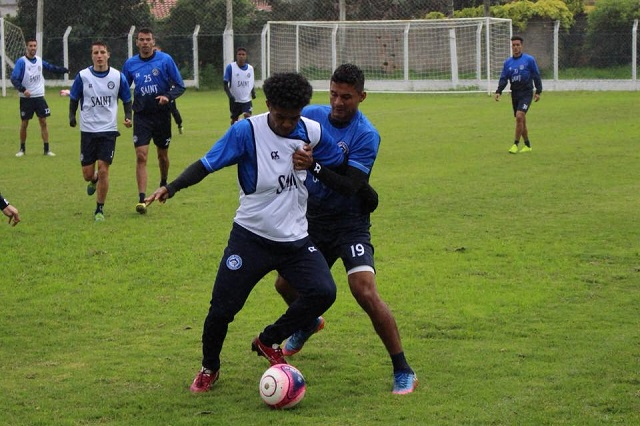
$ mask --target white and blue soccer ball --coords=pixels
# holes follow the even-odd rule
[[[288,364],[276,364],[267,369],[261,377],[259,388],[262,400],[269,406],[275,409],[286,409],[291,408],[298,404],[304,397],[306,390],[306,382],[301,372],[293,366]]]

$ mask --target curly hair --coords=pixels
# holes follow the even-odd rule
[[[312,87],[306,78],[300,74],[296,73],[276,73],[266,79],[263,85],[263,90],[267,101],[273,106],[286,109],[300,109],[309,104],[313,91]]]
[[[338,83],[343,83],[348,84],[354,87],[356,91],[360,93],[364,91],[365,79],[363,71],[356,65],[347,63],[339,66],[334,72],[331,77],[331,82]]]

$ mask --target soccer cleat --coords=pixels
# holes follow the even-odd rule
[[[527,152],[531,152],[532,150],[532,148],[527,146],[525,146],[519,151],[522,153]]]
[[[179,126],[178,128],[179,134],[183,134],[183,126]]]
[[[143,201],[142,203],[138,203],[136,206],[136,212],[138,212],[140,214],[146,214],[147,210],[147,207],[145,203]]]
[[[44,153],[45,156],[49,156],[54,157],[57,155],[51,151],[48,151]]]
[[[200,393],[209,391],[212,385],[218,380],[219,376],[219,370],[212,372],[211,370],[207,370],[203,367],[198,373],[190,387],[190,391],[194,393]]]
[[[291,356],[297,353],[301,350],[303,346],[306,342],[313,334],[318,332],[324,328],[325,322],[321,316],[316,319],[316,323],[313,329],[309,330],[299,330],[293,333],[286,341],[282,351],[285,356]]]
[[[418,384],[418,380],[416,374],[412,371],[400,371],[394,373],[394,384],[392,393],[395,394],[402,395],[410,393],[414,391]]]
[[[288,364],[284,357],[281,349],[278,344],[274,344],[270,347],[262,343],[257,336],[252,343],[252,351],[257,352],[257,355],[265,357],[271,365],[282,364]]]
[[[511,148],[510,148],[508,152],[512,154],[517,154],[518,152],[518,145],[514,144],[513,144]]]
[[[17,157],[21,157],[25,155],[25,152],[21,150],[19,151],[14,155]]]
[[[87,186],[87,195],[90,196],[94,194],[96,192],[97,182],[90,182]]]
[[[95,222],[104,222],[105,220],[104,214],[100,212],[96,212],[94,216]]]

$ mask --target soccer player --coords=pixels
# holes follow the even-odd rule
[[[8,220],[9,225],[16,226],[20,222],[20,218],[19,214],[18,209],[11,205],[10,205],[9,201],[4,198],[0,192],[0,209],[4,215],[8,217],[9,221]]]
[[[247,63],[247,50],[243,47],[238,47],[236,51],[236,61],[227,65],[225,69],[223,85],[225,92],[229,99],[231,125],[238,121],[241,114],[246,118],[252,116],[252,99],[256,98],[254,86],[254,70],[252,66]]]
[[[184,93],[185,87],[179,71],[171,56],[163,52],[154,50],[155,42],[153,33],[149,28],[143,28],[137,33],[136,44],[140,53],[128,59],[123,66],[122,72],[130,85],[135,82],[133,106],[134,115],[133,130],[133,137],[136,154],[136,176],[139,199],[136,208],[137,213],[144,214],[148,211],[144,201],[146,194],[147,180],[148,174],[146,169],[149,146],[152,138],[156,146],[160,172],[160,186],[166,185],[168,179],[169,163],[168,151],[172,136],[171,129],[171,113],[170,102]]]
[[[376,286],[374,262],[374,248],[371,242],[370,227],[370,213],[377,204],[377,197],[372,207],[364,203],[361,191],[368,180],[377,155],[380,142],[380,134],[358,108],[366,98],[364,73],[356,66],[351,64],[343,64],[334,71],[330,84],[330,105],[309,105],[302,111],[303,116],[320,122],[324,131],[341,144],[348,153],[348,167],[343,179],[332,174],[326,185],[315,161],[306,161],[302,155],[294,156],[294,161],[303,162],[312,172],[306,179],[309,196],[307,214],[310,236],[331,267],[338,259],[342,259],[346,272],[351,293],[370,318],[374,328],[385,346],[391,358],[394,374],[393,394],[404,394],[413,392],[417,384],[417,377],[405,357],[396,321],[389,308],[379,296]],[[287,340],[283,348],[283,355],[290,356],[299,351],[310,336],[324,327],[324,318],[317,317],[307,323]],[[276,288],[286,302],[291,305],[296,302],[298,295],[284,276],[279,275],[276,280]]]
[[[37,40],[32,38],[26,41],[26,55],[17,60],[11,76],[12,85],[19,91],[21,123],[19,135],[20,139],[20,148],[15,157],[21,157],[25,155],[26,149],[27,127],[34,114],[38,117],[44,149],[44,155],[51,156],[56,156],[50,149],[48,128],[46,119],[50,114],[50,110],[45,98],[45,80],[42,71],[43,69],[54,73],[64,74],[69,72],[67,68],[56,66],[49,63],[36,55],[37,49]]]
[[[523,53],[523,46],[524,44],[522,36],[513,36],[511,39],[512,57],[505,60],[495,95],[495,100],[499,101],[500,97],[508,82],[510,83],[512,103],[515,119],[515,140],[508,152],[512,154],[530,152],[532,151],[526,121],[526,115],[533,100],[538,103],[542,90],[542,84],[539,70],[536,62],[533,56]],[[524,147],[518,152],[518,147],[521,137],[524,141]]]
[[[289,281],[300,296],[276,322],[266,327],[252,342],[252,350],[265,357],[272,365],[286,363],[279,344],[304,324],[312,322],[333,304],[336,294],[335,283],[325,260],[309,238],[305,214],[308,193],[304,183],[307,171],[295,171],[292,159],[293,153],[306,143],[312,147],[315,160],[329,167],[338,166],[344,162],[344,154],[335,142],[327,136],[318,123],[300,116],[302,108],[310,102],[312,89],[308,81],[298,73],[273,74],[263,84],[268,112],[241,121],[229,128],[204,157],[190,165],[172,182],[158,189],[145,200],[149,204],[155,201],[164,202],[178,191],[199,182],[211,173],[231,165],[236,165],[240,197],[228,243],[219,265],[202,336],[203,365],[190,386],[191,392],[207,392],[219,377],[220,355],[229,325],[243,306],[254,286],[269,272],[275,270]]]
[[[117,117],[118,97],[122,100],[125,114],[124,125],[129,129],[132,125],[132,102],[128,83],[123,74],[109,66],[110,49],[104,42],[94,41],[91,47],[91,54],[93,65],[80,71],[76,76],[70,91],[69,122],[71,127],[76,127],[76,112],[80,103],[80,128],[81,132],[80,149],[80,159],[84,180],[89,183],[87,187],[87,193],[90,197],[97,191],[96,209],[94,213],[95,221],[100,222],[105,220],[103,209],[109,187],[109,169],[115,153],[116,139],[120,134],[117,128]]]

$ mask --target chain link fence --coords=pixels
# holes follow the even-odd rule
[[[42,0],[44,5],[42,57],[51,63],[67,66],[70,70],[69,79],[91,63],[89,54],[91,42],[100,39],[107,42],[112,50],[111,64],[119,69],[129,55],[138,52],[131,37],[133,28],[151,27],[162,50],[173,56],[185,79],[202,89],[216,89],[221,87],[224,65],[233,59],[234,47],[242,46],[248,49],[250,60],[260,81],[265,75],[263,52],[265,24],[270,21],[338,21],[403,20],[422,19],[431,12],[438,12],[450,17],[453,10],[466,5],[482,6],[483,1],[439,0],[111,0],[107,2],[93,2],[89,8],[84,0]],[[588,32],[586,17],[582,16],[570,30],[554,31],[554,21],[532,21],[521,33],[525,39],[525,50],[537,58],[545,80],[577,80],[587,78],[631,80],[635,89],[635,65],[637,61],[637,37],[632,26],[601,35],[596,41]],[[27,37],[35,35],[37,0],[18,0],[19,14],[8,20],[20,27]],[[57,76],[44,74],[53,83]],[[604,41],[615,48],[603,49]]]

